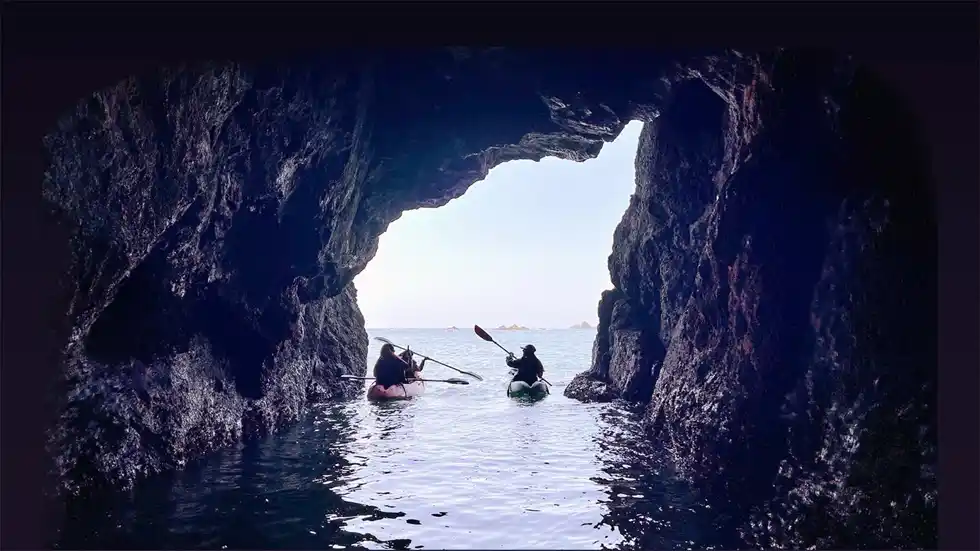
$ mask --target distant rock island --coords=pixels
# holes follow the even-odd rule
[[[522,326],[514,324],[515,325],[506,326],[502,325],[496,328],[496,330],[529,330],[529,328]]]
[[[570,329],[593,329],[593,327],[589,324],[584,321],[580,323],[572,326],[571,325]]]

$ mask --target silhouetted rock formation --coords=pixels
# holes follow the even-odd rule
[[[504,331],[525,330],[529,330],[529,328],[515,324],[509,326],[501,325],[495,328],[495,330]]]
[[[647,416],[656,437],[683,467],[747,506],[757,507],[758,519],[747,532],[760,546],[911,545],[936,541],[936,228],[925,155],[910,117],[870,74],[824,56],[787,51],[761,64],[746,58],[716,58],[680,73],[658,119],[644,128],[636,162],[638,189],[616,232],[609,264],[615,289],[602,294],[593,368],[566,387],[568,397],[607,400],[616,395],[648,403]]]
[[[583,321],[583,322],[574,325],[569,328],[573,329],[593,329],[593,327],[589,324],[587,322]]]
[[[353,395],[361,385],[341,382],[339,374],[364,372],[367,340],[351,281],[376,253],[378,236],[406,209],[444,205],[502,161],[552,156],[580,161],[593,156],[632,119],[646,120],[637,161],[638,190],[616,232],[609,264],[615,289],[602,294],[592,370],[568,386],[567,395],[648,401],[650,426],[690,476],[756,514],[745,518],[746,534],[764,545],[935,545],[935,221],[926,187],[926,164],[913,125],[872,77],[838,58],[797,51],[697,56],[618,52],[537,53],[457,48],[442,51],[380,54],[273,67],[218,64],[162,70],[152,77],[132,79],[82,100],[45,140],[50,159],[44,194],[72,233],[74,258],[65,305],[74,332],[65,347],[64,416],[51,437],[65,486],[129,482],[254,432],[268,431],[296,419],[310,400]]]

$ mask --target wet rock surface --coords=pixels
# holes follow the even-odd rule
[[[874,77],[843,61],[803,52],[784,52],[769,58],[715,58],[682,73],[664,102],[660,118],[645,127],[637,160],[637,191],[616,233],[609,263],[615,289],[602,295],[593,369],[579,376],[595,383],[576,382],[575,389],[594,387],[605,400],[608,385],[625,397],[648,402],[647,420],[658,442],[694,478],[733,503],[733,510],[754,510],[742,535],[760,546],[930,546],[936,544],[936,228],[923,149],[912,121]]]
[[[364,374],[367,338],[351,281],[376,253],[378,236],[406,209],[443,205],[506,160],[552,156],[581,160],[593,156],[632,119],[646,120],[637,158],[637,190],[616,232],[609,267],[615,289],[602,294],[592,368],[569,384],[565,394],[581,399],[645,401],[651,433],[691,476],[744,512],[744,538],[764,546],[935,546],[935,226],[922,151],[913,124],[878,83],[847,60],[811,52],[721,53],[711,56],[583,53],[570,65],[567,55],[458,48],[441,51],[355,55],[345,60],[270,66],[219,64],[164,69],[85,97],[44,140],[49,162],[43,195],[71,236],[73,262],[65,282],[71,336],[64,349],[63,414],[50,439],[64,487],[126,484],[252,434],[270,431],[296,420],[310,401],[353,396],[361,385],[341,382],[340,374]]]

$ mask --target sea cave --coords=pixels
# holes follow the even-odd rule
[[[199,456],[296,423],[312,403],[353,398],[363,387],[339,376],[365,374],[368,339],[352,282],[372,258],[380,235],[406,210],[444,205],[504,161],[552,156],[579,161],[592,158],[632,120],[643,122],[636,162],[636,191],[614,235],[609,267],[613,287],[600,296],[592,360],[563,392],[582,402],[621,400],[642,405],[646,436],[671,454],[683,475],[740,511],[745,540],[756,546],[936,546],[937,222],[929,155],[915,118],[888,85],[860,61],[831,51],[795,48],[660,54],[625,50],[580,51],[572,64],[563,52],[458,47],[252,63],[214,62],[162,67],[133,76],[80,99],[45,136],[44,201],[69,241],[60,412],[48,438],[59,485],[67,493],[130,486],[141,478],[179,468]]]

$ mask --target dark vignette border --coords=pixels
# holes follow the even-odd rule
[[[58,271],[65,265],[67,251],[56,249],[62,231],[45,219],[38,189],[43,166],[40,138],[75,100],[128,75],[163,65],[204,58],[254,59],[315,53],[336,48],[462,44],[599,47],[609,45],[712,47],[830,46],[851,51],[893,83],[919,117],[933,150],[934,172],[940,195],[940,528],[942,548],[977,549],[978,488],[978,333],[978,162],[978,11],[976,2],[687,2],[673,3],[605,2],[395,2],[363,1],[355,3],[225,2],[5,2],[2,20],[2,168],[2,397],[2,520],[0,548],[42,548],[58,510],[39,496],[44,483],[43,430],[55,415],[43,390],[54,380],[64,327],[55,305]]]

